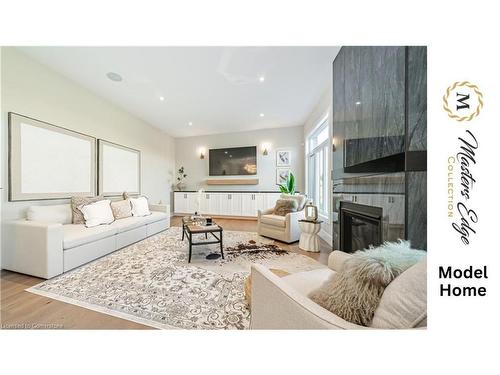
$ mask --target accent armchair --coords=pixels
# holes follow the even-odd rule
[[[259,235],[272,238],[287,243],[292,243],[299,240],[301,231],[300,232],[299,221],[300,220],[305,218],[305,213],[303,207],[305,203],[305,196],[297,196],[296,197],[304,202],[299,203],[300,211],[289,213],[284,216],[276,215],[274,213],[274,207],[262,211],[258,209],[258,223],[257,230]],[[282,198],[288,198],[291,196],[282,196]]]

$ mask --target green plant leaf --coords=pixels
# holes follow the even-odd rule
[[[288,177],[287,185],[289,195],[290,194],[294,194],[295,192],[295,178],[293,174],[294,173],[290,173]]]
[[[279,185],[279,190],[280,188],[281,193],[287,193],[287,188],[283,185]]]

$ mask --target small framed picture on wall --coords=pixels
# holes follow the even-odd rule
[[[279,167],[289,167],[291,164],[291,152],[288,150],[277,150],[276,153],[276,165]]]
[[[277,168],[276,171],[276,183],[277,185],[281,185],[286,183],[290,174],[291,169],[289,168]]]

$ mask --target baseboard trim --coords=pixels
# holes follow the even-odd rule
[[[229,219],[248,220],[252,220],[257,221],[257,217],[242,216],[238,216],[220,215],[206,215],[214,218]],[[187,214],[179,213],[174,213],[173,216],[181,217],[183,216],[190,215],[192,214],[185,213]]]
[[[318,234],[320,238],[321,238],[326,242],[331,245],[332,243],[333,238],[331,234],[327,232],[323,229],[321,229],[321,230]]]

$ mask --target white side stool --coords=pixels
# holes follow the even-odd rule
[[[306,251],[313,252],[319,252],[319,238],[318,234],[321,229],[321,225],[322,221],[317,221],[299,220],[299,224],[301,232],[299,243],[299,248]]]

